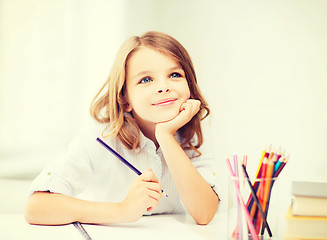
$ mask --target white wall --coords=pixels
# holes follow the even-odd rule
[[[55,145],[61,147],[87,120],[88,109],[90,100],[107,76],[114,56],[121,42],[128,36],[151,30],[164,31],[178,39],[188,50],[194,61],[200,87],[211,105],[212,115],[211,121],[214,132],[217,157],[222,174],[226,174],[224,154],[230,156],[235,152],[249,155],[249,168],[253,176],[262,150],[269,144],[283,147],[291,156],[290,161],[283,172],[280,181],[283,185],[283,193],[288,195],[291,180],[300,179],[327,181],[327,146],[327,28],[327,1],[202,1],[174,0],[76,1],[34,1],[1,0],[0,77],[0,135],[0,151],[11,153],[25,147],[31,151]]]
[[[108,1],[52,0],[0,0],[0,168],[0,177],[10,177],[29,178],[34,177],[44,165],[66,149],[69,141],[89,120],[89,107],[92,99],[102,84],[106,79],[114,57],[119,46],[124,38],[123,34],[124,14],[123,10],[124,2]]]

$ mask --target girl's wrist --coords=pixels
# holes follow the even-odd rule
[[[159,145],[161,146],[165,143],[169,141],[177,140],[175,138],[175,134],[173,133],[171,133],[163,131],[159,131],[157,132],[156,133],[156,139]]]
[[[128,222],[128,216],[127,212],[126,207],[124,204],[124,202],[119,202],[118,204],[117,202],[116,209],[117,216],[116,223],[127,222]]]
[[[171,131],[170,132],[168,128],[167,130],[163,124],[162,126],[159,122],[159,124],[157,124],[155,131],[155,135],[158,142],[160,138],[163,138],[174,137],[175,133],[176,132]]]
[[[120,222],[134,222],[138,220],[144,214],[136,213],[134,212],[136,211],[132,209],[134,208],[130,206],[131,202],[127,201],[126,202],[126,198],[125,200],[119,203],[120,209],[120,215],[121,217]]]
[[[109,202],[89,202],[88,204],[83,207],[82,206],[82,211],[79,211],[80,215],[77,221],[84,223],[89,223],[108,224],[124,222],[125,218],[124,220],[123,208],[121,203]]]

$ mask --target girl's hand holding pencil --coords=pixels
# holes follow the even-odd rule
[[[122,203],[124,212],[123,215],[127,218],[126,221],[135,221],[142,217],[143,213],[147,211],[149,212],[154,210],[158,205],[161,195],[161,188],[158,180],[151,169],[148,169],[135,179],[131,185],[128,195]]]
[[[158,203],[162,194],[168,197],[168,195],[161,189],[158,178],[155,175],[151,169],[147,169],[143,174],[131,164],[117,152],[103,141],[99,138],[97,138],[97,141],[114,155],[124,164],[139,176],[135,179],[131,185],[128,195],[122,203],[122,213],[124,222],[136,221],[147,211],[149,212],[154,210],[158,205]]]

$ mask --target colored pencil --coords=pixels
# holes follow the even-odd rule
[[[277,155],[277,162],[279,159],[282,155],[281,147],[279,147],[276,155]]]
[[[263,203],[264,203],[263,209],[265,210],[265,207],[269,192],[271,181],[271,179],[273,175],[274,162],[276,158],[276,156],[273,156],[273,159],[269,158],[267,165],[267,169],[265,178],[264,193]]]
[[[84,228],[81,224],[80,222],[73,222],[73,224],[77,230],[81,233],[86,240],[92,240],[92,239]]]
[[[247,160],[248,156],[246,155],[244,155],[243,158],[243,162],[242,163],[245,167],[246,169],[247,165]]]
[[[270,155],[270,150],[271,152],[272,145],[271,145],[263,151],[260,159],[257,171],[256,176],[255,178],[257,179],[261,178],[262,172],[265,171],[265,167],[263,163],[265,160],[263,159],[267,158],[268,159]],[[254,212],[256,212],[256,206],[253,199],[250,194],[249,198],[248,203],[247,205],[252,214],[251,213],[252,218],[254,216]],[[254,185],[253,186],[257,192],[258,189],[260,184],[260,181],[255,181]]]
[[[136,168],[131,164],[124,158],[118,153],[108,145],[99,138],[95,139],[103,146],[113,154],[123,163],[138,175],[139,175],[143,174]],[[167,197],[169,196],[161,189],[162,194],[166,196]]]
[[[262,163],[264,158],[268,158],[269,157],[269,153],[271,148],[271,144],[270,147],[262,152],[262,154],[259,162],[258,167],[256,174],[256,179],[260,178],[262,171],[262,167],[263,169]],[[251,214],[251,217],[254,217],[256,211],[256,207],[255,203],[253,199],[250,194],[247,204],[248,208]],[[255,188],[256,192],[259,186],[260,182],[256,181],[253,187]]]
[[[264,213],[260,203],[256,195],[256,193],[252,185],[251,181],[244,165],[242,165],[243,170],[246,176],[247,181],[249,185],[252,195],[257,205],[259,211],[261,215],[264,225],[266,228],[270,237],[272,237],[272,234]]]
[[[262,153],[259,163],[256,174],[256,178],[259,176],[261,167],[263,160],[266,155],[267,151],[265,149]]]
[[[264,193],[265,180],[267,167],[268,162],[268,158],[266,157],[264,157],[262,164],[262,169],[260,177],[261,181],[258,181],[258,187],[256,193],[257,198],[258,196],[258,200],[257,205],[259,202],[261,206],[263,205]],[[253,220],[255,224],[256,231],[258,232],[260,231],[261,221],[261,217],[258,211],[257,211],[253,218]],[[271,153],[270,153],[268,157],[271,156]],[[257,206],[258,208],[260,207],[258,206]],[[258,210],[260,211],[259,208]]]
[[[285,159],[286,162],[283,162],[283,166],[279,171],[277,174],[278,175],[273,175],[273,177],[270,188],[266,207],[265,212],[266,218],[268,215],[268,213],[270,201],[271,196],[272,188],[276,180],[276,179],[284,166],[286,165],[288,159],[288,156],[286,161],[285,158],[281,161],[284,161]],[[265,228],[265,226],[262,226],[261,233],[261,235],[263,235]]]
[[[243,157],[242,164],[241,161],[237,159],[237,154],[236,156],[238,173],[239,181],[240,190],[242,195],[244,194],[244,186],[245,176],[243,171],[241,171],[241,165],[245,163],[246,165],[246,160],[247,160],[244,155]],[[248,230],[246,226],[246,219],[244,214],[241,214],[241,226],[242,234],[243,236],[239,238],[242,239],[243,237],[243,240],[248,240]]]
[[[274,173],[275,175],[275,171],[276,173],[278,169],[281,165],[283,161],[283,157],[280,157],[276,163],[275,162],[274,171]]]
[[[278,177],[278,176],[282,170],[285,166],[288,161],[289,157],[288,155],[287,157],[283,158],[281,165],[279,167],[275,173],[274,171],[274,177]]]
[[[238,228],[237,235],[239,240],[243,240],[242,229],[242,221],[241,204],[239,198],[238,201],[237,207],[238,211],[238,219],[237,224]],[[235,176],[238,180],[240,180],[239,176],[238,163],[237,155],[235,153],[233,156],[234,164],[234,168]],[[242,185],[239,181],[239,185],[241,193],[242,193]]]
[[[248,211],[241,194],[239,188],[237,181],[233,180],[232,181],[234,185],[237,196],[241,203],[241,206],[245,215],[248,227],[253,239],[255,240],[259,240],[258,234],[256,232],[253,223],[251,219]],[[229,171],[232,178],[236,176],[235,175],[232,169],[229,159],[227,158],[226,160]]]
[[[289,156],[285,157],[285,153],[281,151],[280,146],[277,151],[271,150],[273,146],[271,146],[263,152],[257,169],[256,176],[256,181],[252,184],[247,174],[248,185],[249,184],[251,192],[246,205],[247,211],[257,234],[264,235],[265,230],[267,230],[269,236],[272,237],[272,234],[268,224],[267,219],[271,195],[273,186],[277,178],[285,166],[288,161]],[[243,156],[242,166],[237,166],[235,160],[235,154],[234,156],[234,164],[236,173],[238,173],[236,180],[238,188],[241,195],[241,188],[240,181],[241,177],[244,177],[246,171],[247,155]],[[232,237],[241,238],[240,233],[239,225],[240,221],[238,220],[236,227],[233,233]],[[239,171],[243,167],[243,174]],[[230,160],[226,157],[227,164]],[[231,171],[233,170],[230,165]],[[259,232],[261,227],[261,233]]]
[[[267,169],[265,178],[264,193],[264,199],[263,197],[262,207],[266,217],[267,217],[267,204],[269,195],[271,188],[271,179],[273,174],[274,164],[275,160],[276,162],[277,157],[275,154],[272,158],[270,157],[269,157],[267,165]],[[262,225],[261,229],[262,234],[260,235],[263,235],[263,232],[264,228]]]

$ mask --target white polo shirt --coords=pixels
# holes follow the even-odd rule
[[[151,214],[164,213],[183,213],[186,211],[181,201],[174,182],[166,163],[160,148],[156,151],[156,147],[152,141],[141,134],[140,147],[135,151],[127,149],[118,139],[114,139],[108,140],[101,137],[102,132],[105,127],[105,124],[97,124],[95,127],[79,136],[73,138],[70,144],[68,153],[50,164],[42,170],[38,177],[34,180],[30,189],[30,195],[35,191],[49,191],[55,193],[59,193],[86,200],[102,202],[120,202],[124,200],[128,193],[132,182],[137,176],[132,170],[125,165],[115,156],[101,145],[96,139],[98,137],[114,149],[135,167],[142,172],[149,168],[151,168],[158,179],[162,189],[167,193],[168,197],[162,196],[157,207]],[[209,146],[210,140],[204,138],[204,143],[199,150],[203,154],[199,157],[191,158],[197,154],[193,151],[186,151],[196,169],[218,194],[215,172],[216,164],[215,159]],[[175,138],[180,142],[179,136]]]

